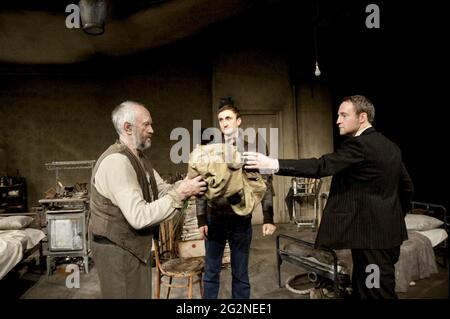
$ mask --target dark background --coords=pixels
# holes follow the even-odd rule
[[[356,94],[366,95],[374,103],[376,111],[374,127],[396,143],[402,149],[404,162],[414,182],[416,201],[431,202],[448,206],[445,153],[447,144],[445,132],[448,103],[444,96],[446,80],[446,61],[448,57],[443,48],[448,39],[446,11],[442,1],[411,2],[407,1],[315,1],[279,0],[268,6],[264,6],[214,25],[194,36],[160,48],[126,57],[116,58],[94,57],[83,65],[67,66],[57,66],[58,70],[86,69],[92,74],[108,77],[125,70],[142,68],[148,61],[170,56],[175,52],[183,52],[186,56],[196,55],[199,61],[205,60],[218,50],[243,43],[249,45],[266,41],[272,46],[277,45],[291,57],[290,70],[292,83],[306,83],[313,88],[318,84],[330,88],[335,122],[338,105],[344,96]],[[369,13],[364,12],[369,3],[376,3],[380,9],[381,29],[368,29],[364,23]],[[320,77],[313,76],[316,55],[322,72]],[[342,139],[334,128],[334,146],[338,147]],[[173,56],[174,62],[184,60],[182,55]],[[42,66],[48,71],[52,66]]]
[[[363,28],[361,19],[356,18],[338,24],[327,32],[321,51],[326,53],[324,57],[325,71],[329,62],[329,73],[328,80],[333,92],[333,105],[337,107],[342,96],[353,94],[363,94],[371,99],[376,109],[374,127],[398,144],[402,150],[405,164],[413,180],[415,187],[415,200],[442,204],[448,207],[448,201],[446,181],[446,166],[444,161],[447,144],[444,131],[447,103],[443,97],[445,78],[444,65],[445,61],[443,53],[444,30],[443,21],[440,17],[445,11],[436,1],[419,4],[403,1],[379,2],[381,14],[381,30]]]
[[[296,30],[300,24],[312,37],[315,25],[317,32],[317,54],[322,74],[320,79],[314,78],[312,71],[308,74],[293,71],[299,77],[308,78],[312,86],[316,81],[325,84],[331,89],[333,105],[335,115],[343,96],[361,94],[372,100],[376,109],[374,127],[396,143],[402,150],[405,164],[413,180],[415,187],[414,200],[441,204],[448,207],[445,152],[448,145],[445,132],[447,100],[443,98],[446,61],[443,44],[449,38],[445,34],[445,10],[441,2],[431,1],[417,3],[408,1],[314,1],[309,4],[311,8],[310,21],[306,16],[304,21],[285,19],[285,15],[280,15],[280,24],[290,24],[287,29]],[[377,3],[380,9],[380,29],[368,29],[365,25],[366,14],[365,9],[369,3]],[[291,12],[308,11],[308,5],[292,4]],[[304,47],[292,45],[290,52],[295,55],[305,51]],[[306,53],[303,61],[309,64],[314,57],[314,52]],[[335,128],[335,148],[339,146],[342,139]],[[291,66],[295,69],[305,70],[307,66]],[[276,18],[276,12],[271,11],[271,15]]]
[[[445,152],[447,144],[445,131],[448,102],[444,97],[446,78],[445,66],[447,58],[444,53],[444,43],[448,38],[443,2],[435,1],[418,2],[402,1],[286,1],[261,12],[254,12],[222,27],[217,27],[210,33],[217,35],[211,43],[217,47],[226,47],[229,42],[239,41],[246,42],[259,40],[248,36],[258,26],[261,39],[275,37],[280,34],[285,35],[277,40],[292,56],[291,70],[293,82],[305,81],[311,85],[327,85],[330,89],[335,115],[343,96],[361,94],[372,100],[376,110],[374,127],[393,141],[402,149],[404,161],[415,185],[414,200],[440,204],[448,207]],[[366,16],[366,5],[376,3],[380,9],[380,29],[368,29],[365,24]],[[318,78],[312,74],[316,54],[323,74]],[[335,127],[334,133],[335,149],[342,140]],[[267,28],[260,28],[261,21],[267,21]],[[316,51],[314,43],[314,28],[316,33]]]

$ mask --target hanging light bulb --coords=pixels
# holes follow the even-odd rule
[[[317,77],[321,75],[321,72],[319,68],[318,62],[316,60],[315,67],[315,71],[314,73],[316,77],[317,75]]]
[[[317,25],[319,18],[319,13],[318,2],[316,2],[314,7],[313,8],[313,15],[314,19],[313,32],[314,47],[315,61],[316,59],[315,65],[315,69],[314,74],[317,78],[318,77],[322,74],[319,68],[318,57],[318,42]]]

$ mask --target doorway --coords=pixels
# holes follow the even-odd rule
[[[241,128],[244,130],[251,127],[258,133],[258,129],[265,129],[265,136],[260,134],[257,136],[265,138],[265,143],[267,147],[267,151],[270,156],[278,156],[282,155],[281,131],[282,132],[280,113],[281,112],[275,111],[241,110],[242,121]],[[281,178],[277,176],[274,176],[273,183],[275,197],[273,198],[274,212],[274,221],[277,222],[283,220],[282,215],[284,212],[283,208],[284,206],[284,192]],[[262,224],[263,222],[262,206],[259,204],[253,213],[252,220],[252,224]],[[278,133],[274,132],[271,128],[276,129]],[[259,152],[262,147],[259,146]],[[264,133],[264,130],[259,132]]]

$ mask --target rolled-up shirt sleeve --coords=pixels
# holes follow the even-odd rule
[[[183,204],[181,197],[173,186],[164,182],[158,173],[154,170],[159,197],[156,201],[148,202],[145,200],[134,169],[126,156],[120,153],[116,153],[108,156],[101,162],[96,173],[94,186],[101,195],[111,200],[113,204],[119,207],[129,224],[135,229],[139,229],[154,225],[172,217]]]

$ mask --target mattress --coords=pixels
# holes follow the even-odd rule
[[[6,230],[0,231],[0,280],[13,268],[21,261],[24,255],[25,251],[35,247],[41,240],[45,238],[45,234],[41,230],[29,228],[21,230]]]

